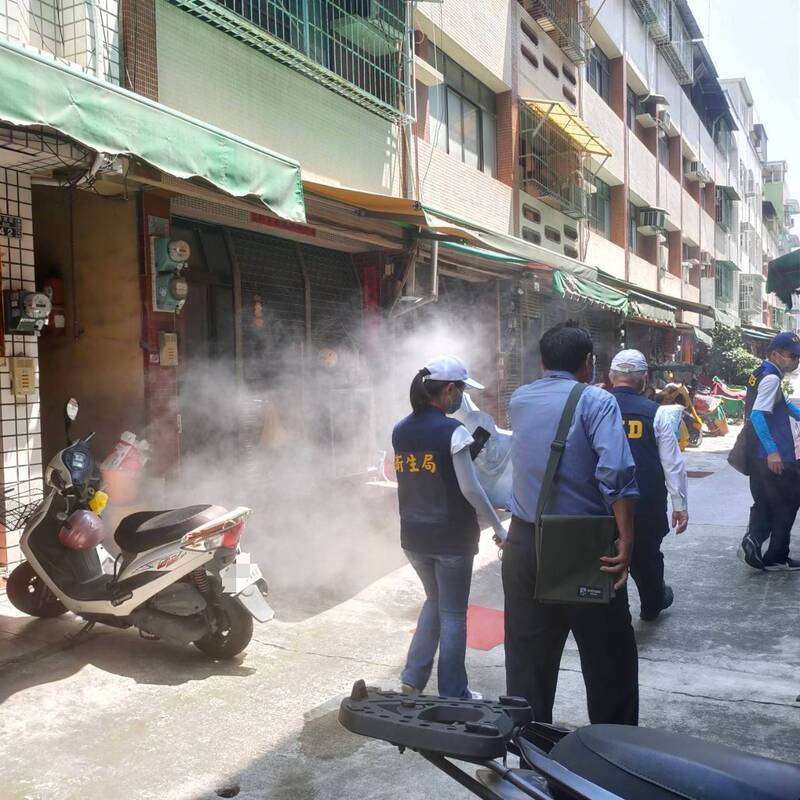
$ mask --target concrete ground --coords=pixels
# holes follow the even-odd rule
[[[100,628],[72,648],[63,636],[81,625],[72,615],[48,621],[23,618],[0,597],[0,741],[2,745],[2,797],[6,800],[148,800],[206,800],[236,796],[243,799],[307,800],[463,798],[467,793],[410,752],[401,757],[390,746],[349,735],[336,722],[337,704],[358,677],[387,688],[395,687],[421,600],[419,585],[409,567],[401,567],[391,544],[396,532],[392,523],[373,540],[359,532],[365,577],[359,590],[351,581],[345,591],[319,592],[316,601],[299,576],[296,588],[284,579],[275,590],[276,620],[257,628],[255,639],[241,660],[231,663],[211,663],[192,649],[141,640],[134,633]],[[640,623],[635,588],[630,589],[640,653],[641,722],[719,741],[764,755],[800,762],[800,642],[798,638],[800,575],[752,572],[734,557],[750,504],[746,480],[725,465],[725,452],[738,428],[725,440],[706,439],[702,450],[686,453],[690,470],[708,475],[690,480],[691,527],[682,537],[668,536],[665,546],[668,579],[675,589],[675,606],[656,623]],[[575,725],[586,723],[585,698],[575,647],[570,641],[564,657],[556,707],[556,718]],[[491,697],[504,692],[503,647],[468,652],[471,687]],[[502,609],[499,563],[486,535],[473,583],[472,603]],[[372,548],[383,560],[366,557]]]

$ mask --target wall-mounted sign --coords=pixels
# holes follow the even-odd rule
[[[6,215],[0,215],[0,237],[21,238],[22,236],[22,218],[18,216]]]

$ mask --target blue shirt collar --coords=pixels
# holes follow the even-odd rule
[[[566,379],[575,381],[576,379],[575,375],[567,371],[559,370],[545,370],[543,374],[543,378],[549,378]]]

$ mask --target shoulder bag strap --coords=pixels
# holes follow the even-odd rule
[[[551,448],[545,473],[537,504],[536,517],[536,523],[538,527],[550,497],[553,483],[555,479],[570,427],[572,423],[577,405],[582,394],[586,388],[585,384],[577,382],[571,390],[562,413],[555,438],[551,444]]]

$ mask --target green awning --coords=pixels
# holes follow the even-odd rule
[[[708,334],[701,329],[694,326],[692,331],[695,339],[699,342],[705,345],[710,349],[713,345],[713,338]]]
[[[767,292],[776,294],[789,310],[792,306],[792,295],[800,290],[800,250],[795,250],[771,261],[768,267]]]
[[[507,255],[514,256],[534,265],[539,264],[594,282],[597,276],[597,270],[589,265],[558,252],[510,235],[488,230],[473,223],[464,221],[444,212],[422,206],[426,225],[434,233],[471,240]]]
[[[723,259],[718,259],[714,262],[716,266],[724,266],[734,271],[741,271],[738,265],[734,261]]]
[[[634,291],[629,292],[630,305],[629,316],[642,318],[644,319],[667,324],[674,327],[676,323],[676,307]]]
[[[515,256],[462,244],[457,242],[447,241],[442,241],[440,246],[459,252],[498,263],[505,263],[521,265],[525,265],[529,263],[527,259],[521,258]]]
[[[772,339],[777,332],[773,333],[770,333],[746,326],[742,326],[742,334],[758,340],[768,341]]]
[[[736,316],[730,313],[714,307],[714,317],[716,322],[728,328],[736,328],[741,326],[741,322],[738,316]]]
[[[563,297],[568,297],[589,303],[623,315],[629,312],[629,301],[628,296],[609,287],[600,284],[595,281],[564,273],[556,269],[553,273],[553,286],[555,293]]]
[[[256,197],[278,217],[304,223],[305,213],[300,167],[297,162],[129,91],[107,83],[26,49],[0,41],[0,120],[18,126],[44,126],[58,132],[95,151],[134,157],[179,179],[200,178],[234,197]]]

